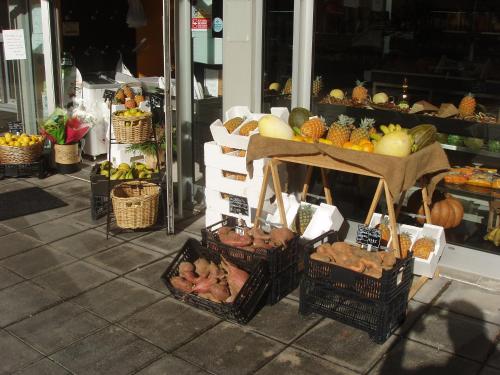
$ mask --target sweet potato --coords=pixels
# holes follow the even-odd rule
[[[331,258],[328,256],[327,255],[316,252],[315,252],[310,255],[310,258],[316,260],[329,263],[332,262]]]
[[[188,272],[186,271],[182,273],[180,271],[178,275],[184,278],[190,282],[193,283],[196,281],[197,277],[195,273],[191,271]]]
[[[218,300],[219,301],[225,301],[230,295],[229,291],[227,286],[220,284],[213,284],[210,288],[210,292],[214,298]]]
[[[210,271],[209,268],[209,263],[206,259],[202,258],[198,258],[194,263],[196,273],[201,277],[207,277]]]
[[[271,238],[271,242],[276,246],[286,246],[290,240],[291,241],[294,237],[294,234],[290,229],[286,228],[273,228],[270,233]]]
[[[195,269],[194,265],[190,262],[189,262],[184,261],[180,263],[179,268],[179,273],[190,272],[194,271]]]
[[[170,281],[173,287],[183,292],[190,293],[192,289],[192,283],[183,278],[179,276],[175,276],[170,278]]]
[[[193,292],[198,293],[205,293],[209,292],[212,285],[216,284],[216,279],[208,278],[204,278],[200,277],[195,281],[195,285],[192,289]]]
[[[245,271],[240,269],[231,263],[227,261],[223,256],[222,258],[221,265],[223,269],[227,272],[227,280],[231,296],[236,296],[240,291],[243,286],[248,279],[250,275]]]
[[[254,228],[249,229],[246,233],[250,236],[254,238],[254,242],[256,238],[257,239],[265,240],[266,241],[271,240],[271,235],[264,232],[261,228],[257,227],[252,227]]]

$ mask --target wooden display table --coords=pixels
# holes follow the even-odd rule
[[[325,197],[328,204],[333,204],[333,197],[327,183],[326,170],[332,170],[377,178],[378,184],[365,221],[367,226],[370,222],[383,193],[385,197],[391,232],[397,235],[397,216],[407,188],[414,185],[418,179],[421,183],[423,204],[426,220],[429,224],[431,220],[429,205],[430,199],[428,188],[431,184],[432,192],[437,183],[449,169],[449,164],[445,155],[441,148],[434,145],[432,150],[423,150],[406,158],[396,158],[373,154],[359,155],[364,153],[348,150],[338,149],[334,147],[316,144],[305,144],[268,138],[260,136],[252,136],[247,152],[247,165],[251,164],[253,160],[265,157],[271,158],[265,167],[263,181],[254,225],[259,225],[270,174],[272,176],[276,199],[282,225],[288,226],[282,197],[281,184],[277,166],[281,163],[292,163],[307,166],[306,180],[302,192],[302,199],[306,197],[314,167],[320,168]],[[379,164],[384,162],[388,163],[392,162],[402,168],[408,165],[413,167],[417,165],[429,174],[401,171],[391,171],[390,166]],[[415,284],[410,292],[410,299],[428,278],[422,276]],[[387,179],[396,174],[402,182],[400,191]],[[402,257],[399,241],[396,235],[392,245],[397,256]],[[399,196],[398,208],[394,208],[394,200]],[[384,173],[376,173],[377,168]],[[371,158],[364,160],[360,156]],[[249,166],[249,174],[253,172]],[[374,168],[369,164],[374,162]]]

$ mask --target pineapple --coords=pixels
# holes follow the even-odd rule
[[[345,142],[349,141],[351,133],[351,127],[354,122],[353,118],[341,114],[336,122],[332,123],[328,131],[327,139],[331,141],[333,145],[338,147],[342,147]]]
[[[292,79],[290,78],[288,78],[284,86],[282,94],[283,93],[285,95],[291,95],[292,93]]]
[[[122,89],[124,93],[127,98],[134,98],[134,93],[131,88],[127,85],[124,85],[122,88]]]
[[[323,87],[323,81],[321,76],[316,76],[316,77],[312,84],[312,92],[314,97],[317,97],[320,93]]]
[[[350,141],[355,144],[358,144],[361,140],[365,139],[369,139],[369,137],[372,131],[375,120],[371,118],[363,118],[360,123],[360,126],[352,131],[350,138]]]
[[[381,238],[381,242],[385,245],[387,245],[391,235],[391,232],[389,226],[389,221],[387,217],[384,217],[382,221],[375,227],[380,230]]]
[[[303,123],[300,129],[300,132],[303,137],[307,137],[316,140],[320,138],[325,134],[326,128],[325,123],[321,119],[317,117],[313,117]]]
[[[356,86],[352,91],[352,99],[358,103],[362,103],[366,101],[368,95],[368,91],[367,90],[364,86],[364,82],[357,80],[356,82]]]
[[[124,103],[126,97],[124,92],[123,89],[118,89],[115,95],[115,100],[120,103]]]
[[[411,248],[411,243],[412,243],[410,235],[407,233],[401,233],[399,237],[400,245],[400,249],[401,253],[404,257],[407,255]]]
[[[434,250],[435,246],[435,240],[432,239],[427,237],[423,237],[423,238],[418,239],[414,244],[412,248],[415,258],[416,257],[424,259],[428,259],[430,253]]]
[[[137,105],[138,106],[139,106],[141,102],[145,101],[145,99],[143,95],[136,95],[135,98],[134,98]]]
[[[476,106],[476,101],[472,93],[468,93],[466,96],[461,99],[458,110],[461,117],[464,117],[473,116],[475,112]]]
[[[311,221],[312,217],[314,213],[314,210],[310,204],[303,204],[299,206],[298,213],[297,212],[298,226],[300,235],[303,235],[307,227]]]
[[[230,134],[232,133],[241,125],[244,120],[244,118],[240,117],[236,117],[231,119],[230,119],[223,124],[225,125],[223,125]]]

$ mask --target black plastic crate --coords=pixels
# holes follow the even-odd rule
[[[389,336],[405,321],[408,302],[409,287],[399,292],[391,301],[385,302],[378,302],[364,298],[360,298],[355,294],[337,289],[332,289],[328,283],[316,281],[304,276],[301,281],[300,290],[300,299],[299,310],[302,315],[307,315],[311,313],[315,313],[341,322],[367,332],[373,341],[380,344],[386,341]]]
[[[351,292],[363,297],[371,299],[375,301],[389,301],[398,295],[411,284],[414,264],[411,252],[408,257],[404,259],[396,259],[396,263],[391,270],[383,270],[382,277],[377,278],[348,269],[335,264],[327,263],[318,260],[310,259],[310,255],[319,244],[324,243],[332,243],[337,241],[337,232],[330,231],[304,245],[305,249],[304,254],[305,276],[313,280],[327,282],[333,288],[343,289]]]
[[[217,230],[223,226],[235,227],[238,219],[229,217],[202,230],[202,244],[207,247],[225,256],[230,260],[241,262],[250,265],[256,264],[261,261],[265,261],[271,279],[278,273],[298,263],[302,257],[299,244],[299,237],[297,236],[289,242],[286,248],[282,246],[270,249],[257,249],[253,252],[224,244],[218,238]]]
[[[48,173],[48,169],[47,162],[45,157],[41,157],[37,162],[25,164],[0,164],[0,179],[7,177],[17,178],[20,177],[26,177],[35,176],[41,179],[46,177]]]
[[[108,196],[91,195],[91,218],[95,221],[107,215],[108,205]]]
[[[196,239],[188,239],[173,261],[168,267],[161,277],[163,282],[175,298],[195,307],[212,313],[224,319],[236,322],[242,324],[246,324],[255,314],[260,302],[265,294],[269,284],[269,279],[263,262],[250,266],[244,263],[232,262],[238,267],[248,272],[250,276],[233,303],[216,303],[196,295],[183,292],[173,287],[170,282],[170,278],[178,275],[179,264],[183,261],[188,261],[192,262],[201,257],[213,262],[219,264],[221,260],[221,254],[204,247]]]
[[[293,291],[299,286],[302,274],[302,270],[300,269],[298,263],[289,267],[285,270],[278,273],[270,277],[270,282],[268,290],[267,303],[269,305],[274,305]]]

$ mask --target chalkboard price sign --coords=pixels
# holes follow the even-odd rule
[[[15,134],[22,134],[24,131],[24,127],[22,122],[20,121],[12,121],[8,122],[8,128],[10,133]]]
[[[362,245],[370,246],[373,248],[377,249],[380,247],[381,235],[380,230],[376,228],[371,228],[366,225],[359,225],[356,238],[356,242]]]
[[[112,101],[115,96],[115,92],[112,90],[105,89],[103,94],[103,98],[106,102],[107,100]]]
[[[231,195],[229,198],[229,209],[230,213],[237,214],[239,214],[247,216],[249,215],[249,209],[248,202],[247,198],[243,197],[235,196]]]

